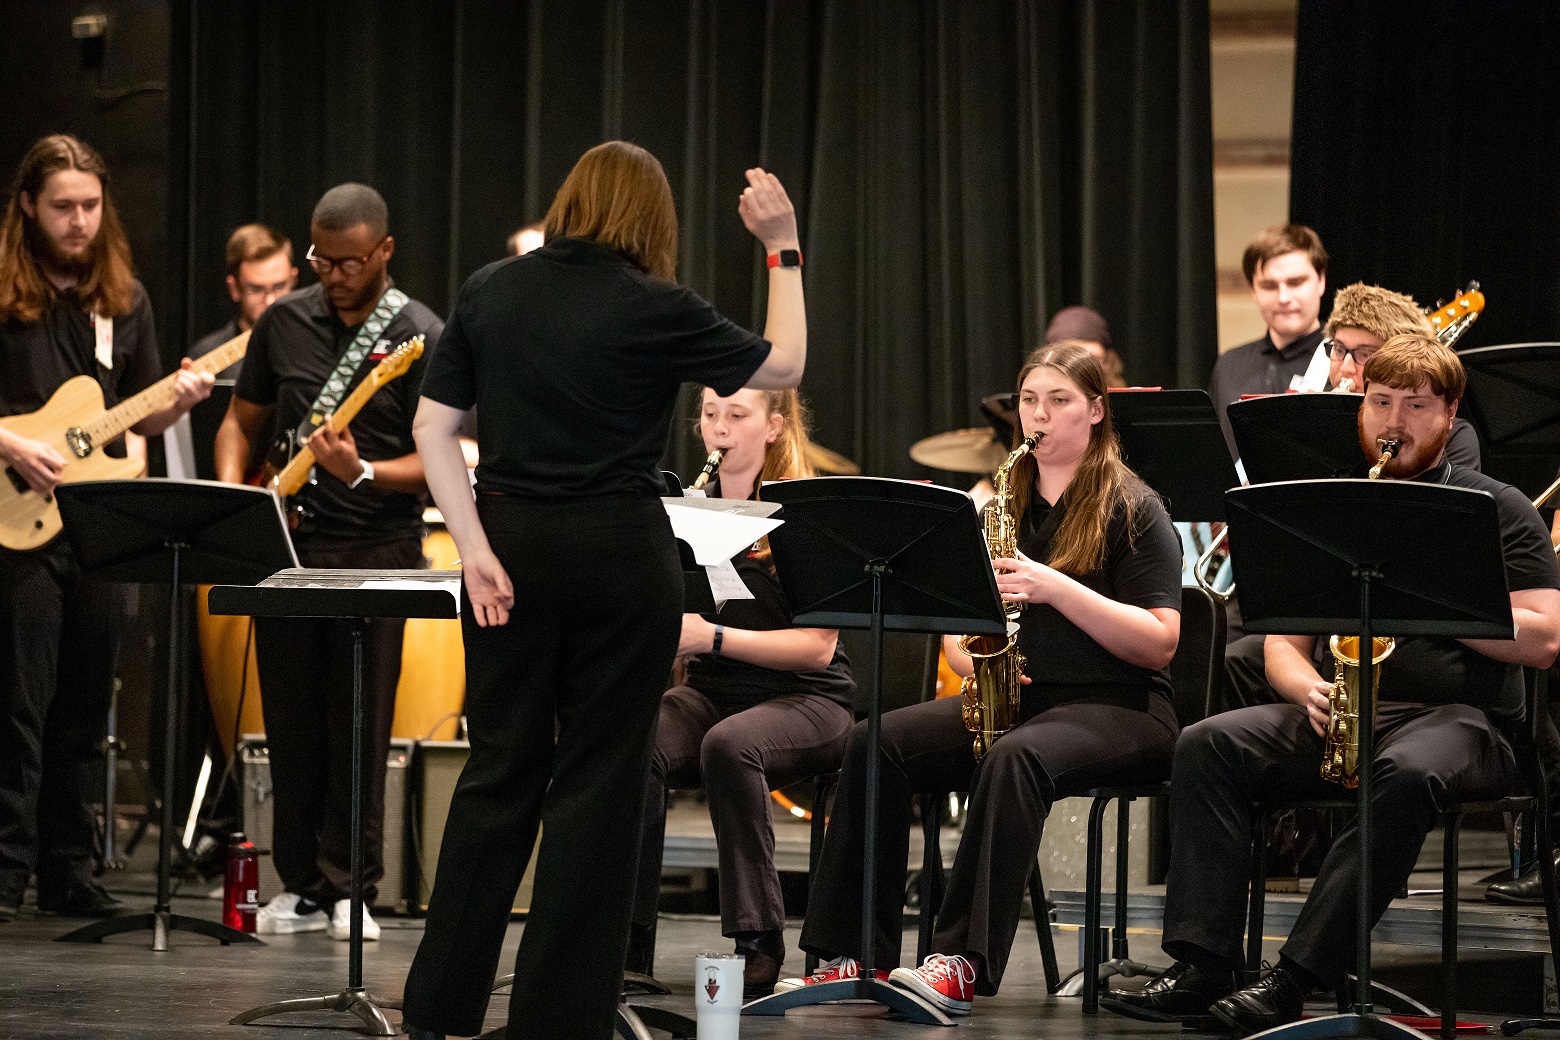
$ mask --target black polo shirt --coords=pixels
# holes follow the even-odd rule
[[[1393,654],[1381,667],[1380,700],[1430,704],[1460,703],[1480,707],[1501,720],[1520,721],[1525,707],[1521,666],[1495,661],[1451,638],[1416,637],[1397,640]],[[1485,475],[1444,461],[1414,479],[1418,481],[1486,491],[1495,497],[1506,580],[1509,592],[1543,588],[1560,588],[1560,572],[1547,530],[1537,511],[1520,491]]]
[[[1294,376],[1304,374],[1323,337],[1322,329],[1318,329],[1281,348],[1274,345],[1270,334],[1222,353],[1215,363],[1209,386],[1209,393],[1232,455],[1237,453],[1226,412],[1227,407],[1245,395],[1283,393],[1287,391]]]
[[[732,713],[784,695],[814,693],[853,711],[855,684],[843,644],[837,641],[831,662],[826,669],[780,670],[708,654],[695,655],[688,660],[685,683],[703,694],[724,713]],[[738,574],[755,598],[748,600],[727,600],[713,620],[727,627],[755,631],[771,631],[795,627],[772,563],[749,547],[731,558]]]
[[[201,358],[239,335],[241,331],[236,318],[198,340],[189,350],[186,356],[193,360]],[[236,380],[242,368],[243,358],[216,374],[217,379]]]
[[[283,296],[268,308],[254,326],[244,364],[234,393],[248,403],[274,407],[277,431],[296,430],[360,328],[343,324],[326,302],[320,283]],[[343,398],[374,369],[375,358],[419,334],[426,338],[424,354],[404,375],[380,388],[349,425],[361,458],[371,462],[402,457],[416,451],[411,429],[427,358],[439,340],[444,325],[432,310],[411,299],[382,333],[371,354],[359,368]],[[316,467],[316,482],[299,493],[306,512],[300,535],[380,542],[421,535],[422,496],[383,490],[371,481],[352,489],[321,467]]]
[[[1025,672],[1034,683],[1030,689],[1048,704],[1083,696],[1116,700],[1125,705],[1146,708],[1144,694],[1172,695],[1167,669],[1150,669],[1128,663],[1107,650],[1053,606],[1038,604],[1026,607],[1021,615],[1018,645],[1026,657]],[[1134,478],[1130,492],[1143,498],[1135,530],[1129,530],[1127,506],[1119,504],[1107,524],[1105,561],[1088,574],[1070,576],[1108,599],[1145,609],[1181,609],[1182,555],[1180,539],[1159,497]],[[1049,560],[1052,541],[1068,509],[1068,496],[1052,507],[1035,490],[1020,520],[1017,545],[1026,556],[1039,561]]]
[[[37,321],[26,323],[7,321],[0,323],[0,417],[37,412],[64,382],[81,374],[98,378],[103,388],[106,407],[110,408],[154,384],[162,375],[151,306],[142,284],[134,281],[131,312],[114,317],[113,329],[112,368],[101,379],[96,357],[95,320],[72,289],[59,292]]]
[[[727,396],[743,386],[766,360],[771,345],[721,316],[711,305],[686,288],[648,276],[606,246],[578,239],[555,239],[530,254],[497,262],[476,272],[463,287],[422,387],[423,396],[456,409],[479,408],[477,489],[532,498],[579,497],[614,493],[663,494],[660,467],[681,383],[700,382]]]

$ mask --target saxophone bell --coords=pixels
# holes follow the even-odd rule
[[[726,450],[721,448],[717,448],[710,452],[701,471],[696,477],[691,486],[692,490],[702,490],[706,485],[717,473]]]

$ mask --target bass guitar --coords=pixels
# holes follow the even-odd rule
[[[93,376],[81,375],[68,380],[56,390],[44,407],[32,413],[0,419],[0,427],[20,436],[49,444],[66,459],[61,483],[140,477],[145,465],[139,458],[113,458],[102,449],[146,417],[174,403],[177,372],[170,374],[140,393],[107,410],[101,386]],[[5,479],[0,481],[0,546],[14,550],[30,550],[43,546],[59,534],[63,524],[53,495],[35,492],[12,466],[5,466]],[[192,363],[194,372],[216,374],[244,356],[251,333],[246,331]]]

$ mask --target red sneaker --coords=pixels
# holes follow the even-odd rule
[[[964,957],[933,954],[917,969],[896,968],[890,975],[890,981],[916,994],[944,1011],[956,1014],[970,1014],[976,975],[975,967]]]
[[[858,962],[852,957],[838,957],[820,966],[812,975],[804,978],[795,977],[779,980],[774,989],[774,993],[781,993],[817,984],[855,979],[859,976]],[[889,972],[879,969],[873,973],[879,981],[889,981]]]

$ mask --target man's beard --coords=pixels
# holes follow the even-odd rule
[[[1450,425],[1440,428],[1428,441],[1413,441],[1399,437],[1399,449],[1397,454],[1385,464],[1380,475],[1388,479],[1411,479],[1433,466],[1440,457],[1449,439]],[[1361,414],[1357,419],[1358,438],[1361,448],[1369,463],[1373,465],[1381,456],[1383,449],[1374,437],[1366,434]]]
[[[29,221],[26,225],[28,246],[41,265],[53,272],[71,277],[76,282],[86,281],[95,267],[99,242],[95,239],[77,255],[72,256],[61,251],[52,238],[36,223]]]

